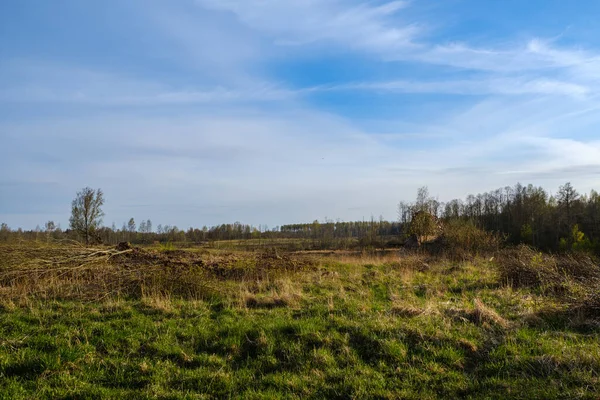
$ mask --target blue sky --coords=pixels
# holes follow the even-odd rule
[[[426,185],[442,201],[519,182],[540,185],[552,191],[568,180],[583,193],[600,186],[600,27],[596,24],[600,1],[518,0],[379,1],[335,0],[179,0],[79,1],[20,0],[0,2],[0,221],[30,229],[51,219],[66,227],[73,195],[85,185],[105,190],[105,224],[120,224],[132,217],[183,228],[229,222],[276,225],[327,218],[353,220],[380,216],[395,220],[398,200],[412,200],[418,187]]]

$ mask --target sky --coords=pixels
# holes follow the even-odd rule
[[[72,198],[82,187],[102,188],[105,194],[104,224],[120,226],[131,217],[183,228],[236,222],[269,226],[326,219],[357,220],[383,217],[394,221],[398,202],[412,200],[421,185],[442,202],[520,182],[542,186],[552,192],[569,180],[581,193],[600,188],[600,79],[600,2],[593,0],[446,0],[370,1],[348,0],[21,0],[0,2],[0,222],[29,230],[51,219],[67,228]]]

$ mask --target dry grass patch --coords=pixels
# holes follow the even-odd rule
[[[461,320],[467,322],[473,323],[479,326],[493,326],[505,329],[509,328],[511,325],[509,321],[504,318],[493,309],[485,304],[479,299],[475,298],[473,302],[473,309],[468,309],[448,308],[444,310],[445,314],[455,320]]]
[[[171,297],[168,293],[160,292],[152,292],[150,293],[145,293],[142,295],[141,302],[143,305],[153,310],[167,314],[172,314],[176,311]]]
[[[505,329],[509,327],[510,323],[496,312],[495,310],[488,306],[484,304],[481,300],[476,298],[473,302],[474,306],[474,310],[472,312],[472,317],[477,324],[489,323],[500,327]]]
[[[290,279],[278,279],[272,282],[267,280],[255,282],[250,285],[246,283],[240,286],[240,306],[248,308],[270,308],[295,306],[304,298],[301,286]]]
[[[390,313],[395,316],[402,317],[406,318],[419,316],[425,312],[425,310],[415,307],[411,305],[393,305],[390,309]]]
[[[292,299],[288,297],[277,294],[267,295],[257,295],[250,293],[246,293],[243,299],[244,305],[248,308],[265,308],[269,309],[279,307],[287,307],[292,303]]]
[[[9,312],[13,311],[17,309],[17,306],[12,299],[3,299],[1,300],[0,301],[0,311],[4,311]]]
[[[368,265],[381,265],[386,263],[390,263],[398,261],[399,257],[398,253],[394,252],[390,253],[379,254],[375,253],[356,253],[354,254],[350,253],[341,255],[335,258],[338,261],[344,264],[361,266]]]

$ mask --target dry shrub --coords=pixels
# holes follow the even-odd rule
[[[570,254],[561,255],[557,257],[557,268],[560,273],[569,277],[579,282],[586,283],[597,283],[600,279],[600,264],[588,254],[582,253],[572,253]]]
[[[440,238],[440,246],[448,257],[458,260],[470,260],[473,256],[489,254],[498,251],[504,241],[501,236],[495,233],[486,231],[477,227],[472,221],[459,219],[454,219],[447,222],[444,227],[444,233],[442,238]]]
[[[561,278],[556,268],[555,258],[550,255],[541,253],[527,246],[522,246],[512,249],[507,249],[500,253],[496,259],[501,281],[513,287],[535,287],[546,286],[549,284],[556,284]]]
[[[570,310],[573,314],[581,316],[584,318],[600,319],[600,290],[593,290],[585,296],[578,300],[574,302]]]
[[[538,287],[547,292],[562,293],[569,291],[574,284],[585,287],[597,287],[600,280],[600,267],[596,261],[589,256],[572,254],[562,255],[552,255],[539,252],[527,246],[519,246],[519,247],[502,251],[498,256],[496,262],[502,281],[514,287]]]
[[[502,281],[513,286],[522,286],[539,288],[546,293],[558,296],[565,307],[564,313],[573,318],[573,323],[585,322],[600,318],[600,266],[596,260],[585,254],[573,254],[551,255],[538,252],[526,246],[520,247],[503,251],[496,260]],[[533,324],[544,322],[532,320],[528,321]]]

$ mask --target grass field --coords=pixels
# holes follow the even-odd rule
[[[596,316],[572,307],[567,300],[580,290],[574,283],[568,290],[550,290],[542,284],[511,286],[493,259],[478,258],[462,261],[393,252],[378,254],[341,252],[319,253],[254,253],[231,250],[85,249],[70,245],[25,245],[0,246],[0,398],[13,399],[159,398],[164,399],[243,398],[254,399],[289,398],[459,398],[600,398],[600,328]]]

